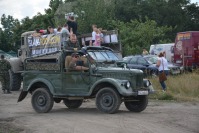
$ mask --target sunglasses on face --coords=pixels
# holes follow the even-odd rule
[[[74,56],[75,58],[79,58],[79,56]]]

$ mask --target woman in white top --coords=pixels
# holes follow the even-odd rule
[[[158,67],[159,73],[159,74],[163,72],[164,71],[167,77],[169,71],[168,67],[168,63],[166,58],[165,58],[163,53],[160,53],[159,56],[159,58],[156,65]],[[165,82],[164,81],[160,81],[160,83],[162,87],[163,91],[166,91],[166,87],[167,89]]]
[[[93,24],[92,27],[93,30],[92,35],[92,40],[90,40],[90,46],[93,46],[94,43],[96,39],[95,40],[96,35],[97,25]]]

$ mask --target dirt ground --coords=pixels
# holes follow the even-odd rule
[[[199,103],[189,102],[183,103],[167,101],[158,101],[150,100],[147,109],[140,113],[135,113],[127,111],[123,103],[121,106],[118,113],[114,114],[105,114],[100,112],[96,109],[94,100],[90,100],[86,102],[78,109],[67,109],[63,103],[55,103],[53,109],[49,113],[41,114],[37,113],[32,109],[31,102],[31,95],[29,94],[27,98],[21,102],[17,104],[17,99],[19,95],[20,91],[12,92],[12,94],[3,94],[0,91],[0,133],[42,133],[199,133]]]

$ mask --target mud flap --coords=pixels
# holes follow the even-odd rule
[[[28,93],[28,91],[24,91],[22,90],[20,94],[17,102],[21,102],[27,95]]]

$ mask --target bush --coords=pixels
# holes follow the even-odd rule
[[[160,84],[158,80],[158,77],[150,79],[152,83],[154,88],[156,91],[157,92],[149,97],[153,99],[165,100],[169,100],[186,101],[199,101],[199,85],[198,78],[199,80],[199,75],[194,73],[187,73],[189,74],[185,74],[174,76],[168,76],[168,80],[166,82],[167,88],[167,92],[162,92],[162,89]]]

